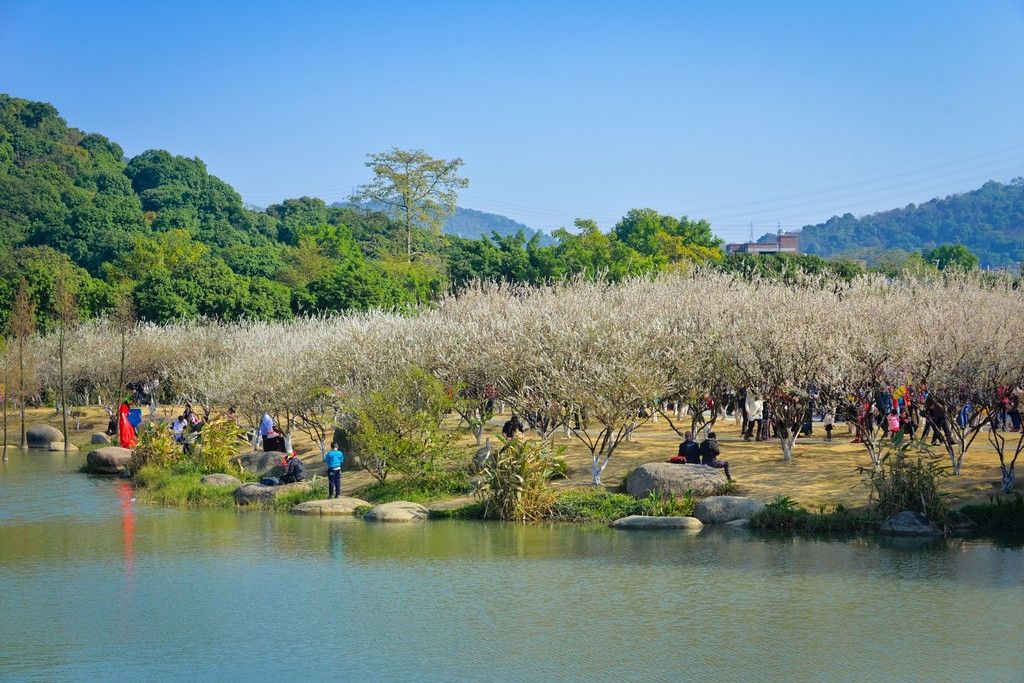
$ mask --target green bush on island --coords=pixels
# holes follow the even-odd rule
[[[822,506],[815,512],[807,510],[788,497],[778,496],[750,518],[750,528],[774,531],[845,532],[862,531],[875,531],[881,522],[877,514],[870,510],[855,510],[838,505],[830,509]]]
[[[946,494],[940,490],[939,481],[950,474],[950,468],[944,465],[942,459],[932,453],[922,441],[905,441],[895,440],[884,450],[877,467],[858,467],[858,472],[862,473],[871,487],[871,501],[874,507],[875,516],[882,520],[905,510],[921,513],[941,529],[949,528],[950,512],[945,501]]]
[[[1024,532],[1024,496],[1016,493],[1012,500],[990,496],[990,502],[986,504],[965,505],[960,512],[969,519],[980,529],[988,531],[1001,531]]]
[[[184,474],[177,474],[155,465],[145,465],[135,472],[134,481],[137,489],[145,499],[158,504],[176,506],[232,507],[236,504],[232,487],[204,485],[200,481],[200,475],[192,473]]]
[[[448,509],[433,509],[429,511],[429,518],[434,519],[483,519],[485,512],[485,504],[481,501],[474,501],[474,502]]]
[[[680,497],[663,496],[653,491],[647,498],[637,499],[625,494],[612,492],[602,488],[576,489],[561,493],[556,498],[549,517],[556,521],[605,523],[631,515],[667,516],[691,516],[695,505],[694,497],[689,493]]]
[[[548,441],[541,442],[514,439],[502,442],[502,448],[493,454],[493,460],[484,466],[475,495],[484,505],[484,516],[489,518],[522,522],[539,520],[549,515],[555,500],[555,496],[548,482],[564,465],[564,460],[554,454]]]
[[[392,479],[385,482],[375,482],[360,488],[352,494],[357,497],[377,503],[384,503],[398,501],[406,501],[418,503],[428,503],[448,497],[465,495],[473,491],[468,474],[463,471],[438,471],[427,476]]]

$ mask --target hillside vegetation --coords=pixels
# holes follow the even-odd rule
[[[1016,178],[1007,184],[991,181],[972,191],[931,200],[922,204],[871,214],[858,218],[849,213],[833,217],[824,223],[805,226],[801,231],[800,246],[803,251],[821,256],[844,256],[871,259],[880,253],[890,250],[913,252],[949,243],[961,243],[979,257],[982,266],[1007,266],[1024,260],[1024,178]]]
[[[147,150],[129,160],[115,141],[68,126],[53,106],[0,94],[0,325],[5,329],[16,292],[24,283],[43,332],[53,328],[58,280],[71,285],[80,318],[101,317],[129,303],[139,319],[155,322],[201,318],[224,320],[285,320],[296,316],[377,308],[402,310],[437,300],[445,291],[483,280],[539,285],[574,276],[620,281],[627,277],[709,264],[738,273],[788,277],[799,272],[832,272],[848,279],[863,269],[851,261],[826,261],[814,255],[782,255],[778,257],[725,256],[707,221],[664,215],[653,209],[632,209],[606,233],[592,220],[578,218],[572,230],[558,229],[550,237],[497,215],[460,209],[448,221],[448,231],[470,235],[490,228],[490,234],[471,239],[414,227],[408,244],[405,227],[388,214],[349,204],[329,205],[312,197],[289,198],[260,210],[245,206],[239,194],[227,182],[210,174],[202,159],[178,156],[164,150]],[[910,260],[889,258],[885,270],[898,273]],[[1000,187],[1019,196],[1020,185]],[[928,267],[918,254],[913,268]],[[1005,213],[1019,216],[1019,202]]]

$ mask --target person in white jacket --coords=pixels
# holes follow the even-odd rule
[[[748,442],[755,433],[755,422],[756,424],[756,440],[762,440],[761,431],[763,420],[764,400],[754,388],[748,388],[746,393],[745,408],[748,416],[747,429],[744,435],[744,440]]]

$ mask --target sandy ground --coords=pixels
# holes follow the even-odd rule
[[[747,495],[768,501],[778,494],[786,495],[808,507],[840,504],[861,505],[867,502],[868,490],[856,468],[869,462],[864,447],[852,443],[845,424],[837,425],[832,443],[824,441],[824,430],[816,424],[813,436],[798,440],[791,463],[782,462],[779,442],[743,442],[733,418],[726,418],[716,425],[723,459],[728,460],[740,495]],[[618,485],[629,470],[643,463],[666,460],[676,453],[680,439],[661,418],[638,427],[631,440],[620,445],[610,461],[603,477],[605,486]],[[988,494],[998,494],[1000,476],[997,456],[982,432],[965,458],[962,475],[945,479],[944,486],[953,502],[988,501]],[[555,437],[556,444],[566,446],[565,455],[571,470],[569,480],[556,483],[559,488],[590,485],[590,454],[577,438],[559,433]],[[91,433],[106,429],[106,414],[97,406],[84,410],[79,430],[72,432],[72,442],[87,451]],[[313,473],[321,470],[319,449],[305,435],[296,434],[294,447]],[[52,409],[32,409],[27,412],[27,425],[45,423],[60,428],[59,420]],[[349,472],[344,475],[343,489],[346,493],[373,481],[366,472]],[[472,434],[459,434],[458,443],[468,462],[477,448]],[[485,435],[494,438],[508,414],[496,416],[487,426]],[[9,443],[16,444],[19,439],[17,413],[9,416]],[[181,408],[162,407],[157,414],[171,419]]]

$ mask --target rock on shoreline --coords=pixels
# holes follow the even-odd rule
[[[119,474],[126,469],[131,460],[133,450],[114,446],[109,446],[91,451],[87,455],[87,463],[90,470],[97,473],[106,474]]]
[[[256,483],[245,484],[237,488],[234,493],[235,501],[241,505],[270,503],[283,494],[295,491],[311,491],[312,487],[309,482],[304,481],[275,486],[267,486]]]
[[[694,509],[694,516],[699,519],[705,524],[724,524],[738,520],[749,519],[756,513],[765,508],[765,504],[755,499],[737,496],[711,496],[697,503]]]
[[[352,516],[359,508],[372,506],[367,501],[352,497],[340,497],[338,498],[306,501],[295,506],[289,511],[293,514],[305,515],[338,516]]]
[[[426,520],[428,516],[428,509],[416,503],[404,501],[396,501],[375,506],[364,516],[364,520],[378,522],[409,522]]]
[[[663,517],[639,515],[632,515],[613,521],[610,525],[613,529],[630,530],[689,530],[698,531],[703,528],[702,522],[695,517],[677,516],[667,516]]]
[[[682,496],[689,490],[696,496],[709,496],[717,494],[727,485],[728,481],[722,470],[703,465],[669,463],[665,462],[656,462],[642,465],[629,473],[626,482],[626,489],[629,494],[637,498],[644,498],[652,492],[670,496]]]
[[[941,535],[941,531],[923,514],[910,511],[902,511],[887,519],[882,525],[879,531],[882,535],[901,536],[936,536]]]
[[[236,487],[240,486],[242,482],[235,476],[223,473],[214,473],[205,475],[200,479],[200,483],[213,486],[221,486],[225,487],[229,486]]]

